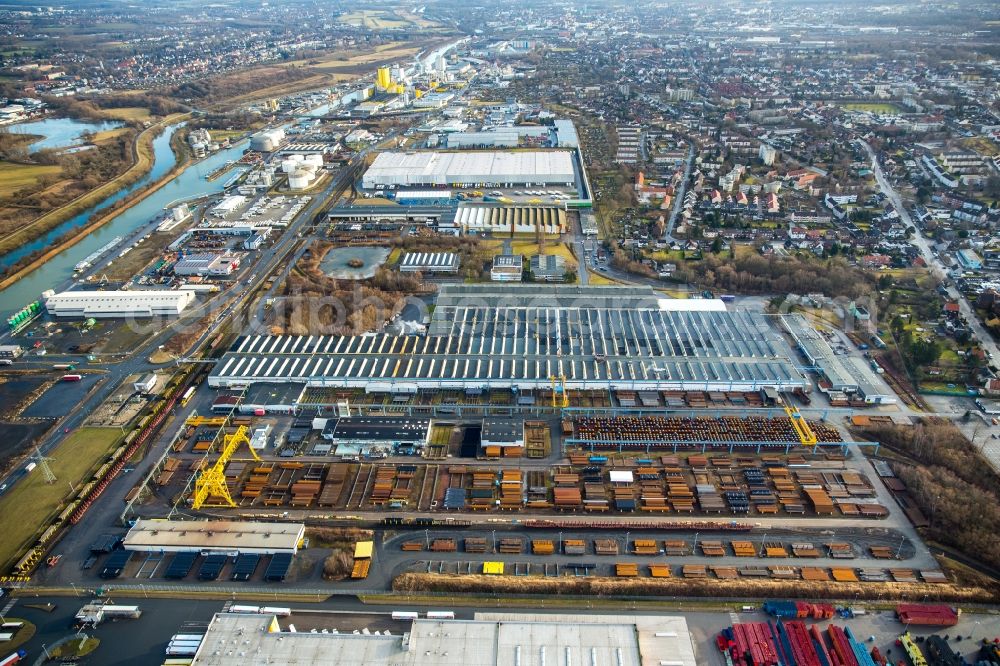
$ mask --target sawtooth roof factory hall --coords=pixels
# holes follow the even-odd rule
[[[355,387],[383,391],[481,387],[529,390],[549,387],[553,377],[563,378],[568,387],[582,389],[725,390],[793,389],[806,386],[791,349],[765,316],[747,311],[727,311],[722,301],[660,299],[651,288],[525,286],[499,293],[487,286],[444,286],[426,336],[367,335],[359,336],[248,336],[238,339],[208,377],[212,387],[236,387],[258,382],[304,382],[311,386]]]

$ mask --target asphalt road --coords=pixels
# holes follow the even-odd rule
[[[889,200],[905,225],[916,230],[910,240],[918,249],[922,257],[933,274],[942,279],[947,275],[947,268],[933,251],[928,240],[913,221],[901,197],[888,180],[871,146],[863,141],[861,143],[868,153],[877,182],[882,192]],[[991,359],[1000,359],[1000,348],[992,336],[986,329],[968,301],[951,283],[945,282],[948,298],[958,303],[961,314],[973,332],[976,339]],[[1000,470],[1000,443],[991,439],[981,446],[982,452],[996,469]],[[962,415],[966,409],[975,408],[966,398],[962,400],[968,407],[957,411]],[[991,434],[1000,433],[1000,429],[994,428]],[[971,437],[971,433],[966,428],[966,434]]]
[[[667,227],[664,234],[664,239],[668,241],[673,241],[673,231],[675,227],[677,218],[683,205],[684,198],[689,181],[695,155],[694,145],[689,147],[688,155],[685,164],[685,169],[684,176],[675,195]]]

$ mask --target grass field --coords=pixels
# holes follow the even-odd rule
[[[346,13],[338,17],[338,21],[345,24],[373,29],[381,29],[405,27],[410,24],[406,21],[388,16],[387,12],[375,10],[358,10],[352,12]]]
[[[894,104],[890,103],[847,103],[841,106],[847,110],[868,112],[886,114],[894,114],[900,112],[900,108]]]
[[[419,47],[404,46],[405,42],[392,42],[380,46],[371,52],[348,57],[336,57],[316,62],[314,67],[322,69],[334,69],[358,66],[380,61],[400,59],[414,54],[420,51]]]
[[[557,241],[546,242],[544,250],[545,254],[553,254],[563,257],[567,263],[567,268],[573,268],[578,263],[568,246]],[[539,248],[537,243],[533,240],[513,240],[511,244],[513,253],[523,255],[529,258],[539,254]],[[494,252],[498,252],[502,249],[503,241],[496,240],[486,241],[488,247]]]
[[[104,109],[103,112],[108,117],[120,120],[145,120],[150,117],[150,113],[149,109],[141,107],[122,107],[120,108],[114,108]]]
[[[591,285],[603,286],[608,285],[620,285],[620,283],[606,276],[599,272],[589,271],[588,283]]]
[[[70,484],[76,487],[88,480],[90,475],[103,461],[122,437],[122,431],[117,428],[84,427],[72,432],[51,454],[51,468],[57,479],[54,484],[46,484],[40,470],[36,470],[17,483],[0,498],[0,530],[3,534],[0,544],[0,565],[11,566],[15,557],[24,549],[61,509],[62,504],[71,496]]]
[[[110,140],[122,134],[129,132],[130,128],[119,128],[97,132],[93,134],[92,143],[99,143]]]
[[[396,12],[401,18],[421,28],[430,28],[439,27],[440,24],[422,17],[421,15],[412,13],[402,9],[397,9]]]
[[[1000,150],[994,142],[987,138],[983,137],[964,138],[961,143],[967,148],[975,151],[985,156],[990,157],[997,155]]]
[[[54,165],[24,165],[0,161],[0,196],[8,196],[25,187],[34,185],[41,176],[53,174],[57,175],[61,173],[61,167]]]
[[[218,130],[212,129],[210,131],[210,135],[213,141],[223,141],[227,139],[231,140],[246,134],[247,130]]]

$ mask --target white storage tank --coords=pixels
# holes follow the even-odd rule
[[[250,146],[251,150],[262,152],[271,152],[277,147],[271,136],[267,133],[264,133],[251,138]]]
[[[305,169],[297,169],[290,174],[289,173],[288,181],[290,189],[305,189],[312,183],[313,177],[312,171]]]
[[[293,159],[300,156],[291,156],[282,160],[281,167],[282,172],[286,174],[290,174],[299,169],[301,165],[301,159]]]
[[[322,155],[318,154],[312,154],[305,156],[304,164],[308,166],[312,166],[318,169],[323,166],[323,159]]]

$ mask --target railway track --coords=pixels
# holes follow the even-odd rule
[[[347,509],[360,509],[368,492],[368,488],[370,484],[374,479],[374,465],[370,465],[362,464],[357,476],[355,478],[347,504]]]
[[[418,510],[430,510],[437,483],[437,477],[440,467],[436,467],[432,480],[428,479],[431,475],[426,472],[427,468],[425,468],[425,472],[422,477],[421,488],[417,505]]]

